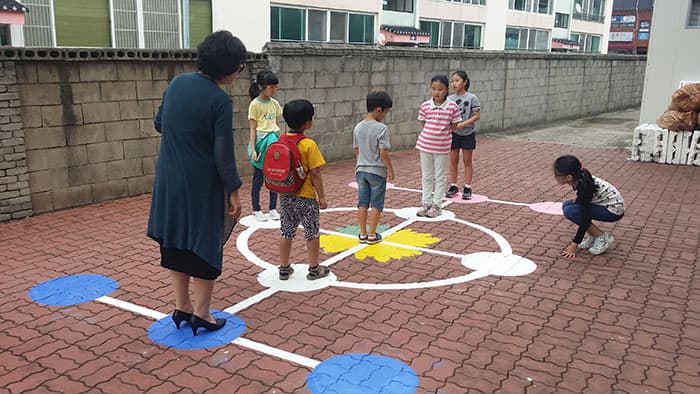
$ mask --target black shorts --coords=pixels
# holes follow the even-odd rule
[[[476,134],[475,132],[468,135],[464,136],[459,135],[455,133],[452,133],[452,137],[451,150],[474,150],[476,146],[476,140],[475,136]]]

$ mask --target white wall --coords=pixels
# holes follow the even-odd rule
[[[640,123],[656,123],[656,118],[664,112],[670,103],[670,98],[674,90],[678,88],[681,80],[700,81],[700,53],[697,49],[700,41],[700,28],[686,28],[689,9],[689,0],[679,1],[656,1],[652,21],[650,40],[640,118]]]
[[[212,9],[213,13],[212,24],[214,31],[221,30],[228,30],[241,39],[249,51],[254,52],[261,52],[262,48],[266,42],[270,41],[270,0],[235,1],[229,0],[212,0]]]
[[[487,1],[488,6],[487,8],[486,23],[484,31],[484,43],[483,45],[485,50],[504,50],[505,46],[505,36],[507,20],[508,6],[508,1]]]

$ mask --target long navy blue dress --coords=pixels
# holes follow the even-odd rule
[[[205,279],[214,279],[220,275],[222,266],[223,246],[229,237],[235,223],[226,214],[228,207],[228,194],[242,186],[235,163],[232,122],[233,110],[231,97],[208,77],[199,73],[180,74],[172,80],[165,91],[162,103],[154,120],[155,129],[161,133],[161,142],[157,161],[147,235],[158,242],[161,248],[161,264],[167,268]]]

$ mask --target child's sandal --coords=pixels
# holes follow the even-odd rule
[[[325,266],[319,266],[321,265],[314,267],[310,267],[307,276],[306,276],[308,280],[314,280],[323,278],[328,276],[330,272],[331,271],[329,267]]]
[[[376,244],[382,241],[383,238],[382,238],[381,234],[377,232],[378,233],[376,233],[372,235],[368,235],[366,243],[372,245],[372,244]]]
[[[283,280],[288,280],[291,276],[293,274],[294,270],[291,266],[283,267],[281,266],[278,268],[279,272],[279,279],[285,281]]]
[[[368,235],[366,234],[358,234],[358,237],[359,243],[363,244],[367,243]]]

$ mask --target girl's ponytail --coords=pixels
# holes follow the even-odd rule
[[[264,70],[257,73],[256,79],[252,80],[251,85],[249,89],[249,95],[251,99],[254,99],[260,95],[262,89],[266,87],[271,85],[275,85],[279,84],[279,80],[275,73],[269,70]]]
[[[581,165],[579,182],[581,183],[581,187],[587,192],[590,192],[591,197],[595,190],[595,184],[591,172],[580,164]],[[588,195],[588,193],[585,194]]]

